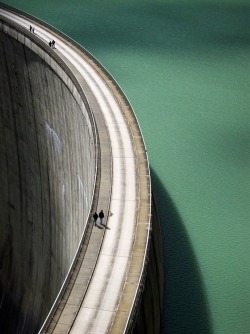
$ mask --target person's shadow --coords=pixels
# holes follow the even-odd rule
[[[106,225],[108,224],[103,224],[100,226],[102,226],[106,229],[110,230],[110,228]]]
[[[103,229],[103,226],[101,225],[96,224],[96,227],[100,229]]]

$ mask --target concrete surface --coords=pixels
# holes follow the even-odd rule
[[[31,326],[38,328],[45,319],[45,303],[47,308],[52,306],[55,293],[59,291],[61,283],[65,280],[64,289],[58,296],[40,332],[53,333],[101,333],[108,332],[117,333],[136,330],[138,316],[143,308],[142,292],[146,296],[143,287],[145,283],[153,286],[148,295],[152,302],[148,311],[155,307],[161,312],[162,282],[160,232],[156,230],[155,236],[151,233],[153,221],[151,215],[151,191],[150,176],[146,151],[137,121],[127,100],[112,78],[92,56],[55,30],[26,15],[19,15],[0,9],[0,13],[4,16],[1,24],[4,63],[2,67],[9,82],[9,87],[13,86],[2,105],[11,105],[7,108],[10,115],[15,115],[15,106],[23,103],[23,94],[17,93],[24,74],[22,69],[32,67],[33,75],[28,74],[29,80],[22,83],[24,90],[32,87],[29,98],[25,99],[25,105],[35,124],[39,121],[32,133],[36,136],[35,147],[35,157],[31,159],[31,155],[25,156],[26,149],[20,151],[19,138],[20,125],[13,121],[13,146],[15,150],[12,163],[18,171],[19,180],[14,191],[18,196],[21,208],[27,192],[35,187],[32,182],[23,195],[21,165],[16,158],[25,155],[24,164],[29,165],[31,160],[37,164],[46,161],[47,173],[36,170],[38,180],[44,174],[48,176],[40,180],[39,193],[44,194],[44,202],[55,203],[49,210],[50,214],[46,223],[38,221],[39,229],[44,226],[42,234],[37,235],[37,244],[51,242],[49,249],[56,243],[58,258],[54,259],[54,252],[45,253],[45,258],[55,264],[53,270],[47,265],[39,279],[40,265],[45,261],[43,253],[38,252],[34,260],[34,289],[29,296],[36,308],[30,309],[30,303],[25,300],[21,309],[15,313],[17,319],[16,324],[22,333],[32,333]],[[92,227],[93,210],[105,209],[105,226]],[[28,248],[21,261],[30,263],[28,254],[33,254],[35,246],[32,229],[31,240],[24,249]],[[5,229],[5,241],[0,243],[0,249],[5,249],[5,257],[15,253],[1,246],[8,243],[12,248],[11,233]],[[148,316],[153,332],[159,332],[160,316]],[[22,208],[15,217],[21,230],[26,221],[21,219],[24,211]],[[44,302],[44,296],[39,289],[39,280],[43,280],[43,293],[48,286],[48,304]],[[16,49],[20,53],[18,59],[23,58],[24,64],[20,65],[21,70],[16,71]],[[93,112],[98,136],[93,140],[95,129],[88,108]],[[48,46],[48,40],[56,39],[56,49],[51,50]],[[79,245],[80,247],[73,269],[67,274]],[[35,34],[28,32],[29,24],[36,24]],[[66,155],[67,159],[60,155],[66,145],[70,147]],[[45,132],[44,139],[40,141],[38,126]],[[156,272],[154,264],[150,272],[150,264],[153,260],[160,266]],[[6,143],[2,150],[3,157],[9,149]],[[1,282],[3,290],[10,285],[6,282]],[[24,268],[19,267],[18,276],[23,274]],[[50,280],[54,276],[60,275],[60,280]],[[22,119],[24,130],[29,123]],[[25,274],[31,281],[30,272],[25,270]],[[12,299],[11,295],[4,294],[6,300]],[[27,53],[34,61],[27,62]],[[43,123],[39,117],[46,117],[47,122]],[[8,221],[7,212],[2,221]],[[4,168],[8,176],[9,165]],[[8,206],[5,199],[1,207]],[[23,292],[28,289],[23,282]],[[12,64],[6,64],[9,56]],[[47,78],[53,76],[52,84]],[[63,197],[63,206],[58,204]],[[49,153],[41,154],[46,148]],[[47,187],[47,193],[40,188]],[[155,247],[159,250],[157,259]],[[56,232],[50,234],[57,225]],[[14,271],[12,266],[6,270]],[[12,286],[17,284],[13,278]],[[33,64],[38,64],[33,71]],[[43,116],[43,109],[48,112]],[[64,130],[68,137],[63,137]],[[84,231],[86,218],[88,222]],[[48,266],[51,270],[47,276]],[[43,82],[44,72],[47,73]],[[80,244],[82,234],[84,238]]]
[[[0,162],[1,178],[0,209],[1,221],[0,244],[1,268],[7,276],[1,278],[1,292],[2,307],[1,318],[6,323],[6,314],[19,313],[16,318],[13,314],[8,321],[10,327],[32,331],[38,328],[37,319],[44,319],[52,304],[67,273],[80,241],[91,205],[95,179],[95,151],[92,128],[86,112],[63,81],[40,57],[6,34],[1,32],[0,65],[1,78],[0,83],[1,104],[0,133]],[[24,308],[29,317],[22,314]]]

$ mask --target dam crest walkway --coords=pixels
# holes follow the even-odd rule
[[[51,50],[61,59],[74,75],[83,91],[94,116],[99,140],[99,157],[100,165],[97,170],[98,178],[98,196],[96,197],[93,210],[99,212],[102,208],[105,214],[104,225],[93,226],[91,213],[87,224],[83,242],[74,267],[67,280],[67,285],[55,304],[39,333],[52,333],[56,334],[69,333],[115,333],[126,332],[134,307],[144,268],[151,225],[151,187],[148,160],[143,139],[135,116],[127,100],[112,78],[89,54],[61,34],[31,17],[7,10],[0,7],[0,15],[17,26],[26,29],[28,36],[32,42],[32,32],[28,32],[30,24],[35,27],[34,37],[38,38],[48,46],[48,41],[55,40],[55,48]]]

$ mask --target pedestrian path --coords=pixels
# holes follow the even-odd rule
[[[125,328],[140,280],[140,276],[143,269],[150,227],[151,193],[148,163],[143,140],[135,117],[125,99],[104,70],[85,53],[66,38],[36,21],[32,22],[30,18],[0,9],[0,13],[17,24],[29,30],[30,23],[35,26],[35,35],[47,45],[52,39],[56,40],[54,51],[69,68],[77,79],[85,94],[94,115],[99,135],[100,153],[98,196],[96,200],[96,210],[103,209],[105,214],[104,227],[95,227],[90,223],[75,270],[55,314],[49,323],[46,333],[104,333],[110,331],[117,333],[117,328]],[[126,295],[124,300],[124,291]]]

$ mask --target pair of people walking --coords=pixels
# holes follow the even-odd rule
[[[34,27],[30,25],[30,31],[34,33],[35,29]]]
[[[94,226],[96,226],[98,217],[100,218],[100,225],[102,225],[102,223],[104,216],[103,210],[102,209],[99,213],[99,216],[96,211],[93,216],[94,220]]]
[[[49,46],[53,48],[55,48],[55,41],[53,40],[49,42]]]

